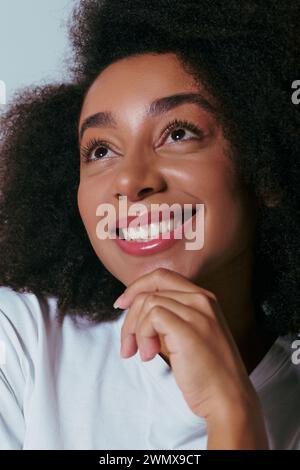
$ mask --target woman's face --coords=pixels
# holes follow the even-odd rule
[[[232,160],[228,157],[229,145],[223,136],[222,129],[210,109],[213,102],[205,91],[184,68],[174,53],[148,54],[125,58],[110,65],[98,76],[86,94],[81,113],[79,127],[81,153],[80,174],[80,184],[78,190],[78,204],[80,213],[95,253],[108,270],[124,284],[128,285],[142,275],[159,267],[165,267],[175,271],[196,282],[214,275],[250,250],[253,236],[253,206],[250,198],[240,185],[234,170]],[[152,204],[178,204],[183,208],[185,204],[204,204],[204,244],[201,249],[187,250],[185,237],[158,250],[141,251],[130,253],[124,249],[112,238],[100,239],[95,230],[100,219],[96,212],[98,206],[104,203],[113,206],[119,218],[119,195],[127,196],[127,208],[136,203],[144,203],[149,211]],[[167,133],[163,131],[173,119],[188,121],[194,126],[194,131],[179,124]],[[183,99],[182,94],[193,95],[196,99]],[[112,120],[97,113],[109,112]],[[179,93],[181,98],[166,99]],[[83,157],[88,155],[91,160],[87,164]],[[155,105],[150,106],[155,100],[161,100]]]

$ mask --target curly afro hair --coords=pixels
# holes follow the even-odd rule
[[[0,283],[17,291],[57,297],[61,315],[80,315],[96,322],[117,319],[121,312],[112,310],[112,303],[125,287],[104,268],[92,249],[77,207],[77,192],[79,181],[79,155],[77,129],[80,110],[87,90],[99,73],[112,62],[127,56],[152,52],[158,53],[175,52],[182,63],[206,88],[216,101],[226,136],[232,144],[234,162],[241,178],[252,192],[258,203],[253,294],[259,318],[266,327],[279,334],[299,331],[300,305],[299,285],[300,255],[300,190],[299,179],[300,122],[299,109],[291,102],[291,83],[300,76],[298,21],[300,10],[300,2],[263,1],[165,0],[81,0],[74,9],[69,26],[74,55],[70,68],[70,83],[29,88],[19,92],[1,120],[0,163]],[[266,204],[266,195],[273,196],[273,203]]]

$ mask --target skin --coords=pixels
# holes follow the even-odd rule
[[[233,162],[229,157],[230,145],[224,137],[221,126],[213,114],[193,103],[184,103],[158,116],[146,116],[146,109],[153,100],[178,93],[199,93],[213,106],[213,101],[202,85],[194,80],[173,53],[163,54],[145,54],[120,60],[104,69],[87,92],[82,108],[79,124],[80,147],[85,148],[91,139],[99,138],[108,142],[108,148],[98,160],[85,163],[81,155],[78,201],[79,211],[95,253],[108,270],[126,286],[125,297],[118,307],[129,308],[122,330],[122,356],[129,357],[139,349],[142,360],[151,360],[158,352],[172,368],[178,385],[192,411],[208,420],[208,448],[268,448],[259,402],[248,375],[261,359],[273,339],[263,335],[255,322],[251,288],[253,257],[253,236],[255,225],[255,202],[241,184],[235,172]],[[123,252],[112,239],[100,240],[96,234],[97,217],[96,208],[102,203],[111,203],[118,210],[118,199],[120,194],[127,196],[129,205],[140,201],[148,206],[152,203],[205,204],[205,242],[202,250],[186,250],[183,239],[165,251],[146,256],[134,256]],[[162,130],[174,118],[188,120],[202,129],[204,137],[200,139],[188,128],[181,142],[177,141],[169,134],[161,138]],[[86,119],[101,111],[109,111],[114,114],[117,127],[88,127],[81,137],[80,130]],[[224,436],[224,422],[229,432]],[[195,362],[195,356],[204,360]],[[125,337],[129,337],[126,350]]]

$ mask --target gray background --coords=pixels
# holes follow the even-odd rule
[[[11,100],[14,92],[21,87],[33,84],[40,84],[50,82],[63,81],[67,79],[65,58],[70,57],[70,49],[67,31],[67,21],[73,8],[77,2],[76,0],[0,0],[0,80],[4,81],[6,86],[6,99],[7,103]]]

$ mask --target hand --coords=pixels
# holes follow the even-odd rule
[[[252,414],[260,413],[258,400],[236,345],[227,325],[222,311],[214,294],[194,284],[179,274],[164,268],[160,268],[139,278],[124,290],[119,308],[129,308],[121,330],[121,343],[123,347],[127,336],[129,339],[123,357],[129,357],[136,353],[138,348],[143,360],[151,360],[161,349],[161,337],[164,340],[176,381],[190,409],[197,415],[205,418],[217,428],[220,422],[227,419],[231,412],[237,417],[242,409],[243,420],[248,417],[248,411]],[[264,429],[260,429],[260,434],[264,436]]]

